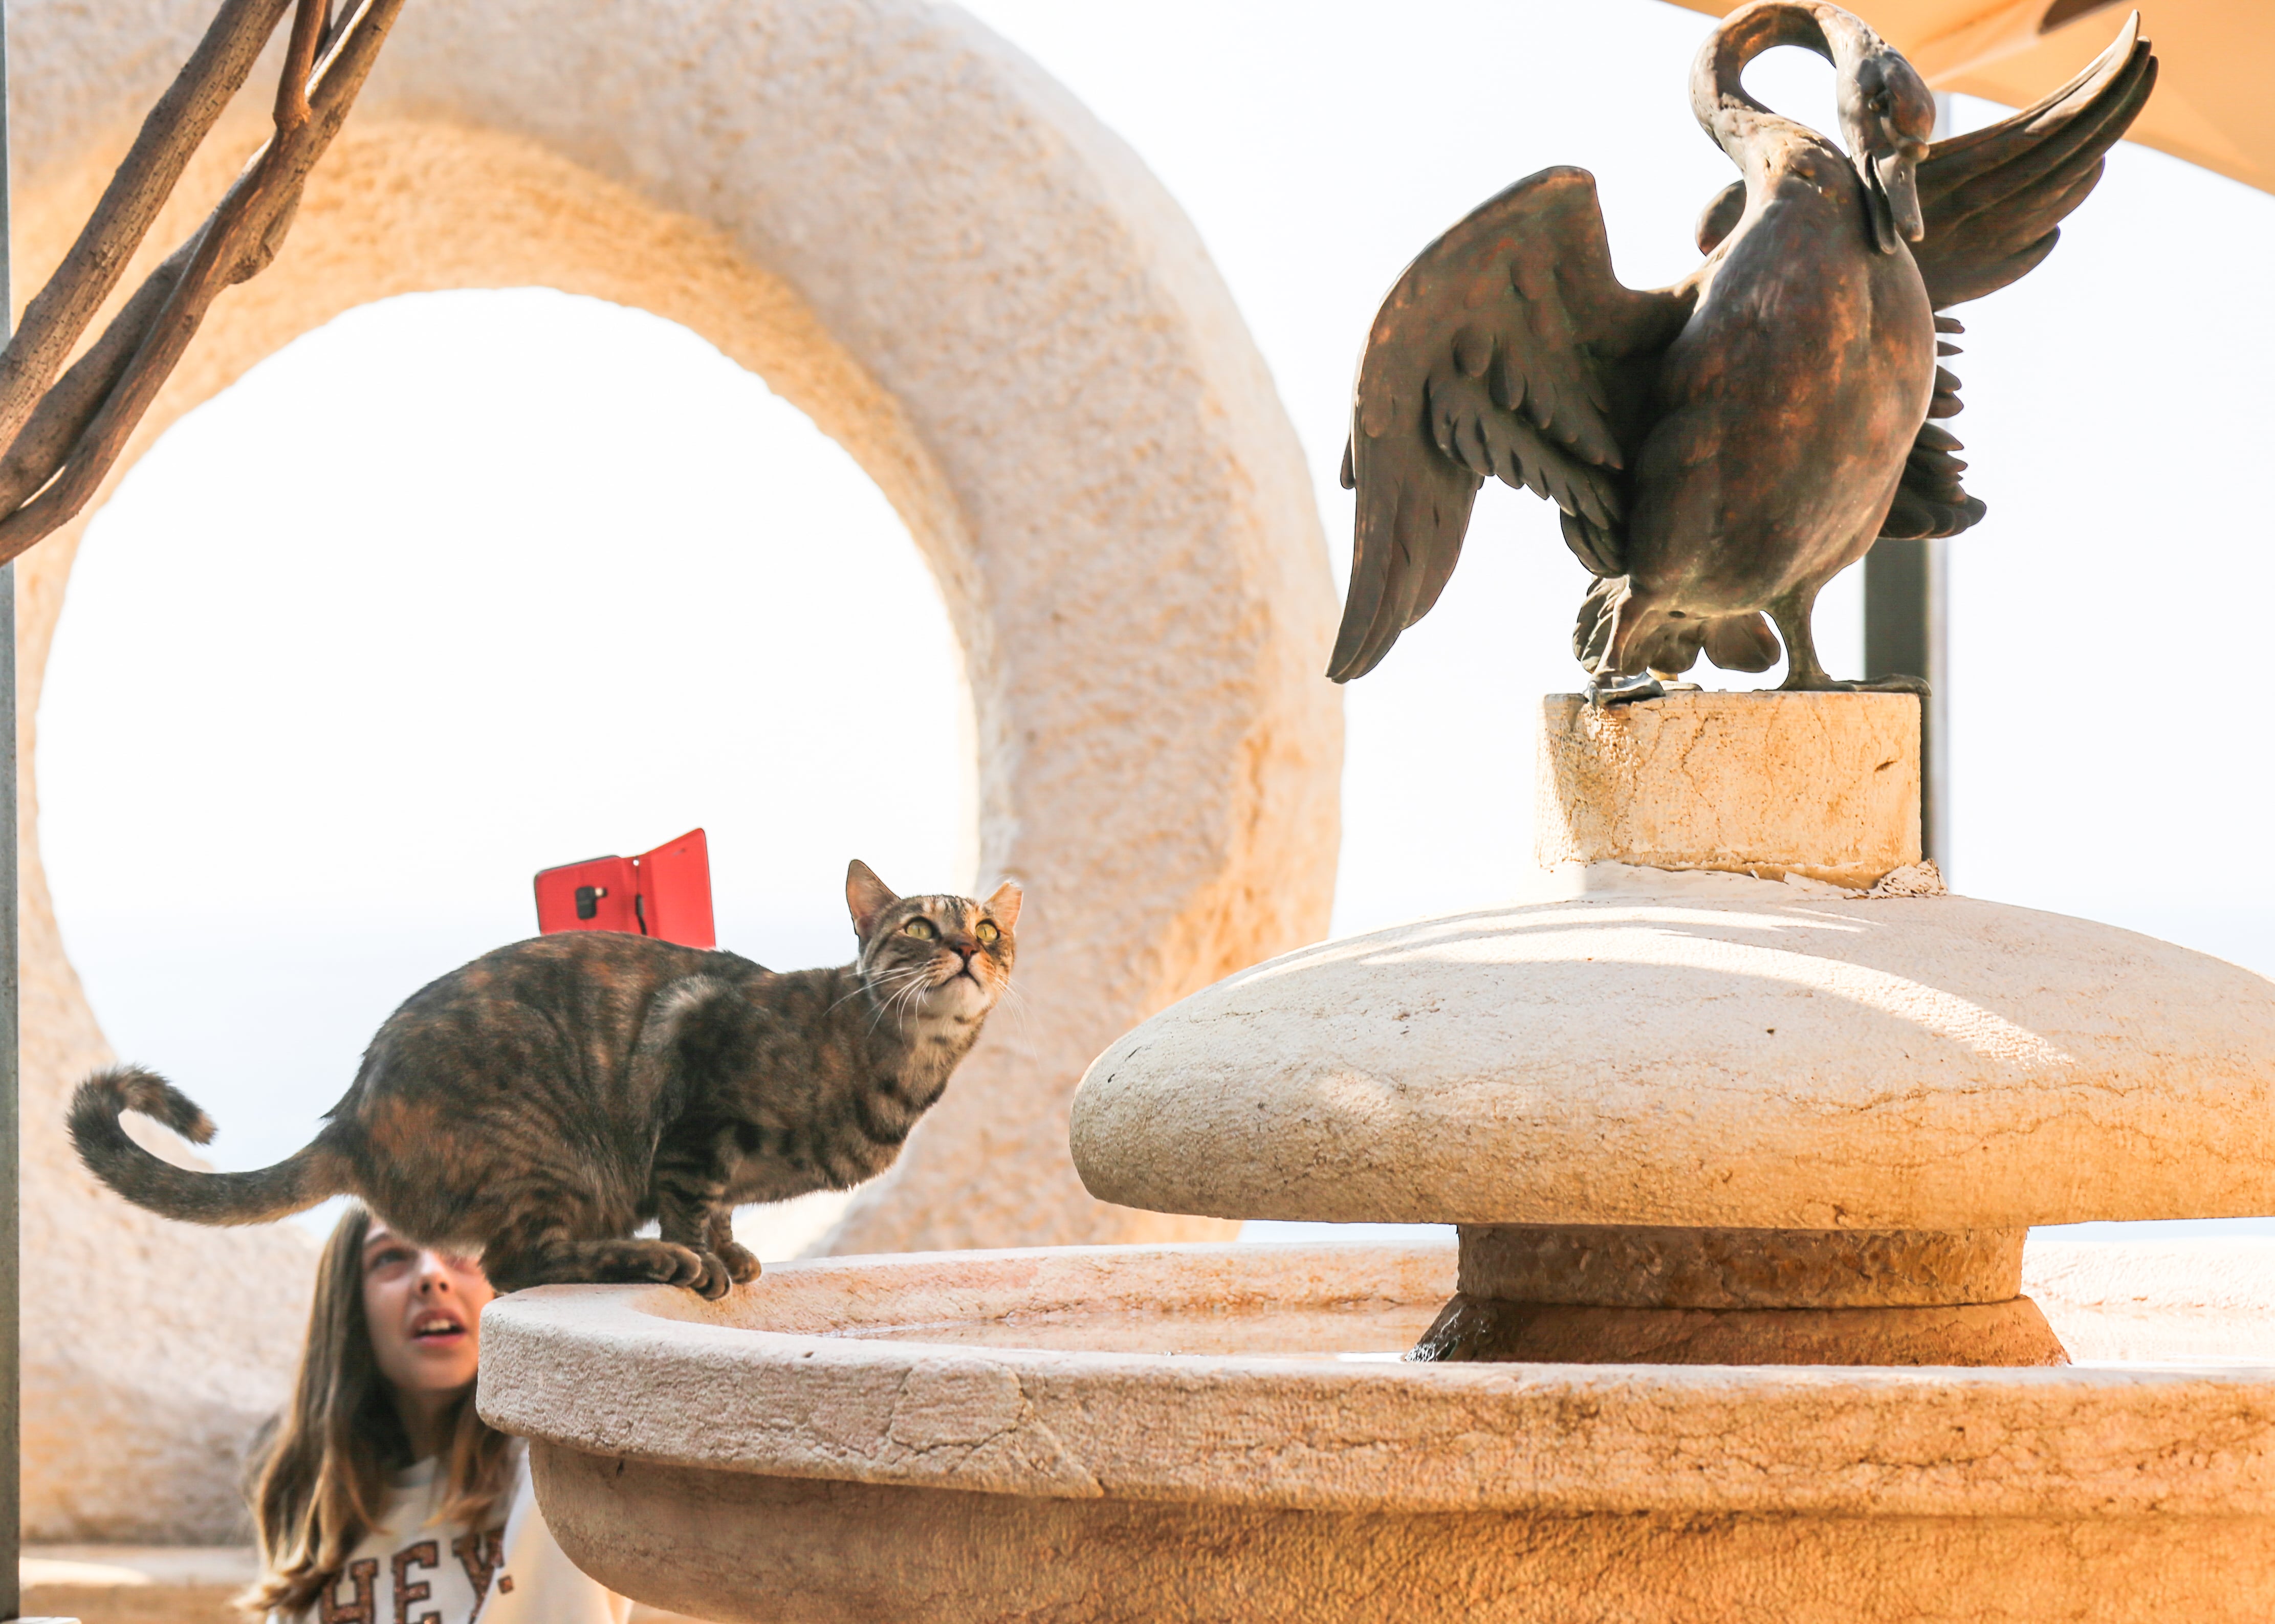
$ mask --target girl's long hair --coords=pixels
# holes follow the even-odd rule
[[[355,1548],[379,1523],[390,1474],[412,1464],[410,1443],[373,1351],[363,1294],[363,1250],[372,1220],[368,1211],[358,1205],[344,1213],[324,1248],[293,1398],[257,1441],[249,1474],[249,1495],[261,1556],[261,1575],[236,1604],[249,1614],[301,1610],[337,1577]],[[495,1521],[506,1492],[509,1438],[479,1418],[471,1390],[459,1402],[445,1460],[441,1521],[483,1530]]]

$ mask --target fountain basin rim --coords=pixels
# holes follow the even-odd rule
[[[911,1254],[783,1265],[714,1305],[669,1287],[556,1287],[515,1294],[486,1310],[480,1413],[503,1430],[584,1454],[765,1476],[1026,1495],[1370,1511],[2037,1516],[2275,1514],[2275,1367],[2130,1370],[1418,1364],[1317,1362],[1267,1354],[1164,1354],[1009,1347],[766,1328],[772,1295],[798,1318],[821,1301],[862,1302],[873,1329],[896,1303],[911,1328],[1020,1301],[1039,1315],[1065,1310],[1086,1281],[1107,1280],[1132,1296],[1183,1278],[1319,1305],[1383,1300],[1383,1281],[1432,1309],[1427,1281],[1453,1284],[1453,1249],[1231,1245]]]

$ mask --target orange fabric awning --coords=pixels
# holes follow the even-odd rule
[[[2275,192],[2275,94],[2268,81],[2275,64],[2275,0],[2142,0],[2142,33],[2153,45],[2160,64],[2158,87],[2128,138],[2265,191]],[[1907,57],[1933,87],[2023,108],[2064,83],[2110,42],[2127,13],[2121,0],[1840,0]],[[1670,0],[1692,10],[1719,17],[1736,8],[1737,0]]]

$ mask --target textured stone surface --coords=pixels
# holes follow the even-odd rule
[[[539,1490],[551,1523],[577,1560],[629,1594],[729,1620],[1275,1618],[1780,1620],[2264,1619],[2275,1600],[2275,1370],[1911,1370],[1394,1363],[1329,1356],[1402,1344],[1455,1284],[1453,1250],[1241,1246],[938,1256],[790,1265],[712,1305],[669,1289],[545,1288],[488,1310],[483,1412],[539,1440]],[[639,1372],[608,1406],[591,1401],[597,1371]],[[2184,1261],[2162,1270],[2173,1295],[2196,1293]],[[2075,1326],[2094,1314],[2055,1295]]]
[[[2041,1311],[2025,1296],[1984,1303],[1854,1308],[1724,1309],[1592,1306],[1502,1300],[1460,1293],[1449,1301],[1413,1351],[1417,1360],[1711,1365],[1963,1366],[2060,1366],[2068,1358]]]
[[[1459,1290],[1417,1345],[1413,1357],[1441,1360],[1583,1361],[1604,1363],[2046,1365],[2067,1363],[2062,1348],[2037,1307],[2018,1295],[2025,1230],[1901,1231],[1461,1225],[1458,1235]]]
[[[1935,1515],[2275,1514],[2275,1363],[2238,1371],[1421,1365],[1336,1356],[1404,1346],[1455,1285],[1451,1247],[1193,1246],[917,1255],[786,1265],[714,1304],[668,1288],[546,1288],[503,1299],[486,1311],[483,1414],[516,1431],[581,1450],[732,1470],[1064,1498],[1179,1498],[1312,1508]],[[593,1403],[594,1371],[639,1371],[614,1404]],[[1953,1427],[2002,1446],[1954,1452]]]
[[[1684,692],[1650,701],[1598,708],[1578,695],[1549,695],[1542,702],[1536,776],[1535,852],[1542,866],[1610,860],[1661,868],[1739,871],[1772,880],[1791,872],[1843,886],[1870,888],[1890,872],[1920,861],[1919,701],[1903,694],[1742,692]]]
[[[1182,1503],[1051,1500],[704,1472],[540,1447],[537,1471],[563,1544],[609,1582],[641,1587],[716,1619],[760,1624],[870,1624],[904,1618],[950,1624],[1151,1624],[1169,1619],[1207,1624],[1442,1624],[1450,1619],[1515,1624],[2044,1624],[2074,1619],[2104,1624],[2264,1624],[2275,1597],[2275,1549],[2265,1518],[2196,1514],[2120,1519],[1622,1515],[1595,1517],[1469,1513],[1423,1517]]]
[[[2088,1220],[2246,1215],[2275,1211],[2275,982],[2226,963],[2106,925],[1957,897],[1851,899],[1817,885],[1593,865],[1579,895],[1479,909],[1305,948],[1227,979],[1134,1029],[1094,1061],[1075,1106],[1076,1161],[1100,1197],[1178,1212],[1283,1219],[1682,1225],[1773,1228],[1990,1228]]]
[[[1622,1515],[1599,1517],[1461,1513],[1428,1516],[1123,1500],[1036,1499],[701,1471],[540,1447],[538,1479],[563,1543],[604,1580],[749,1624],[874,1624],[882,1620],[938,1620],[942,1624],[1149,1624],[1171,1619],[1208,1624],[1442,1624],[1450,1619],[1505,1624],[2040,1624],[2074,1619],[2101,1624],[2263,1624],[2275,1598],[2275,1548],[2267,1518],[2195,1514],[2117,1519]]]
[[[646,309],[689,327],[759,374],[847,448],[896,505],[933,570],[961,641],[978,721],[980,874],[1017,873],[1030,887],[1022,933],[1023,1019],[993,1028],[890,1178],[856,1204],[835,1243],[852,1249],[1224,1235],[1222,1224],[1105,1207],[1081,1189],[1064,1149],[1069,1097],[1084,1064],[1116,1033],[1176,997],[1324,929],[1337,847],[1338,699],[1319,676],[1335,610],[1307,471],[1266,370],[1191,228],[1131,154],[1038,69],[952,6],[903,0],[422,0],[408,11],[354,119],[312,182],[291,241],[270,272],[223,298],[132,449],[287,342],[359,303],[420,290],[544,284]],[[229,1538],[237,1531],[233,1450],[282,1392],[299,1337],[312,1250],[297,1232],[202,1233],[160,1224],[95,1191],[70,1161],[58,1129],[64,1090],[107,1053],[62,952],[30,838],[25,863],[27,1527],[42,1538]],[[145,112],[211,14],[211,0],[23,0],[10,8],[19,293],[54,264]],[[133,275],[186,231],[258,141],[265,89],[254,86],[197,162]],[[41,666],[79,532],[75,525],[26,556],[22,640],[27,744]]]
[[[1458,1232],[1459,1289],[1470,1295],[1512,1301],[1609,1307],[1719,1309],[1968,1304],[2005,1302],[2018,1295],[2026,1231],[1743,1230],[1704,1228],[1465,1225]]]
[[[1779,1228],[1639,1228],[1537,1224],[1462,1224],[1461,1287],[1415,1348],[1412,1358],[1668,1364],[2065,1364],[2069,1361],[2037,1305],[2019,1295],[2024,1230],[1782,1230]]]

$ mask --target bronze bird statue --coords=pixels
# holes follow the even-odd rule
[[[1358,499],[1352,578],[1328,676],[1339,683],[1366,674],[1435,602],[1456,564],[1478,490],[1489,475],[1554,500],[1567,545],[1592,575],[1573,641],[1599,699],[1644,698],[1704,654],[1724,669],[1765,671],[1786,651],[1788,690],[1859,688],[1827,676],[1812,644],[1810,609],[1822,585],[1884,537],[1949,537],[1986,511],[1960,484],[1961,445],[1940,423],[1959,411],[1958,381],[1937,364],[1961,324],[1939,313],[2012,283],[2044,259],[2152,88],[2157,64],[2132,17],[2110,49],[2075,80],[2033,108],[1983,130],[1931,143],[1934,101],[1915,70],[1857,18],[1822,0],[1757,0],[1719,25],[1693,67],[1695,116],[1743,175],[1709,204],[1697,226],[1703,264],[1674,287],[1636,292],[1615,279],[1592,176],[1575,167],[1548,168],[1507,188],[1429,245],[1402,275],[1375,317],[1360,368],[1342,478]],[[1740,84],[1748,62],[1784,43],[1810,48],[1833,63],[1846,152],[1825,137],[1761,105]]]

